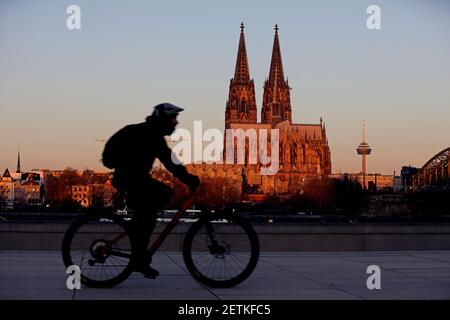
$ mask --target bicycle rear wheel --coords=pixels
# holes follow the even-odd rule
[[[63,260],[66,268],[72,265],[77,265],[81,271],[81,283],[87,286],[101,288],[111,287],[120,283],[126,279],[133,271],[132,254],[132,242],[128,230],[128,226],[120,217],[109,216],[87,216],[76,220],[69,228],[65,234],[62,246],[62,250]]]
[[[183,255],[186,266],[195,279],[204,284],[211,287],[226,288],[234,286],[247,279],[256,267],[260,251],[258,237],[251,225],[246,220],[234,215],[220,215],[218,216],[204,216],[194,223],[187,233],[183,245]]]

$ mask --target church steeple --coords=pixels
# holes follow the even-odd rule
[[[264,85],[263,105],[262,110],[262,122],[265,123],[275,125],[280,122],[287,120],[291,123],[291,118],[290,89],[288,83],[285,79],[284,76],[278,32],[279,29],[277,23],[275,26],[275,32],[269,76]]]
[[[234,78],[235,82],[243,81],[241,82],[246,82],[250,80],[250,77],[248,63],[246,47],[245,43],[244,28],[245,28],[243,23],[241,23],[241,30],[237,56],[236,63]]]
[[[284,82],[284,77],[282,61],[279,41],[278,30],[279,29],[277,23],[274,28],[275,32],[273,48],[273,49],[271,62],[269,76],[269,81],[271,84],[275,84],[279,80],[283,80]]]
[[[225,122],[225,128],[230,128],[230,123],[257,123],[257,114],[255,94],[254,83],[253,79],[250,79],[249,65],[248,62],[244,31],[244,25],[242,22],[240,28],[241,28],[234,77],[230,80],[229,93],[229,97],[226,105]]]
[[[18,151],[17,167],[16,173],[20,173],[21,172],[20,169],[21,168],[20,163],[20,151]]]

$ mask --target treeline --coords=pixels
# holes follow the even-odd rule
[[[264,207],[271,211],[285,212],[289,214],[336,214],[355,215],[360,214],[363,206],[364,198],[364,193],[361,184],[358,182],[347,178],[339,179],[318,178],[316,179],[310,179],[304,183],[300,191],[292,195],[273,195],[268,197],[261,203],[257,205],[257,210],[264,210]]]
[[[73,197],[72,187],[77,186],[84,186],[95,183],[98,184],[105,184],[109,178],[109,174],[98,174],[91,170],[85,170],[80,174],[78,170],[69,167],[58,173],[59,174],[48,173],[45,178],[44,191],[44,207],[40,210],[46,210],[66,212],[84,211],[88,210],[79,204]],[[93,197],[92,206],[99,207],[103,206],[102,198],[103,200],[103,194],[94,194]]]

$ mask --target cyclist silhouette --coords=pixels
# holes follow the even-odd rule
[[[156,222],[158,208],[169,202],[173,194],[173,190],[167,185],[152,178],[149,174],[155,158],[159,159],[170,172],[194,192],[201,182],[197,176],[189,174],[184,166],[173,162],[171,150],[168,146],[164,137],[173,133],[178,123],[177,116],[183,109],[169,103],[163,103],[154,107],[154,111],[143,123],[127,125],[114,134],[108,141],[103,152],[103,162],[107,168],[114,169],[113,186],[119,191],[127,195],[127,205],[135,210],[135,216],[133,220],[133,231],[136,236],[137,246],[135,271],[142,273],[146,278],[156,278],[160,272],[149,266],[151,262],[147,254],[147,247]]]

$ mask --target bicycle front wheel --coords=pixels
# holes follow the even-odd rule
[[[62,251],[63,259],[65,266],[75,265],[79,267],[81,272],[81,283],[87,286],[101,288],[111,287],[120,283],[126,279],[133,271],[132,254],[132,242],[130,238],[127,223],[118,217],[110,216],[86,216],[75,221],[68,229],[63,239]]]
[[[204,216],[194,223],[187,233],[184,241],[183,250],[183,256],[187,268],[196,280],[210,287],[227,288],[237,285],[247,279],[256,267],[260,253],[258,237],[252,226],[246,220],[234,215],[221,215],[219,216]]]

